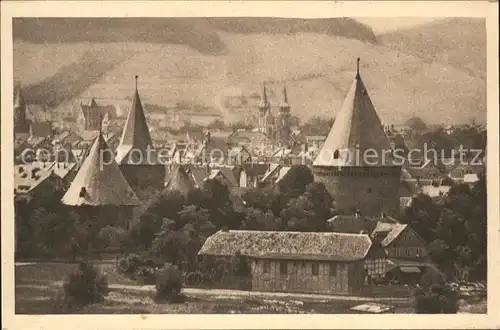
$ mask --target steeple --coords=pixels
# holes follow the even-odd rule
[[[289,112],[290,110],[290,106],[288,102],[288,98],[287,93],[286,86],[284,83],[283,88],[283,100],[280,105],[279,108],[280,108],[280,112]]]
[[[18,83],[16,83],[14,93],[14,109],[25,109],[26,106],[24,98],[22,94],[22,90],[20,84]]]
[[[126,180],[113,158],[113,153],[105,141],[100,131],[98,136],[95,140],[93,145],[65,195],[64,195],[61,203],[72,206],[103,206],[107,205],[122,206],[136,206],[141,204],[139,200]]]
[[[334,123],[322,148],[318,154],[313,164],[315,166],[388,166],[392,165],[392,158],[390,154],[381,154],[386,150],[391,150],[390,143],[385,133],[382,125],[360,75],[359,68],[360,59],[358,57],[356,76],[337,115]],[[368,164],[364,156],[367,149],[373,149],[377,151],[377,155],[376,159],[368,157]]]
[[[261,96],[261,100],[258,107],[262,114],[267,114],[265,113],[269,110],[270,106],[267,96],[266,86],[264,82],[263,87],[263,91]]]
[[[16,83],[14,90],[14,99],[13,103],[14,113],[14,133],[16,134],[20,133],[21,134],[28,134],[30,129],[30,125],[29,124],[26,117],[26,104],[23,96],[21,87],[19,83]]]
[[[135,79],[135,87],[132,105],[127,117],[127,118],[117,151],[116,160],[118,164],[122,164],[125,158],[132,149],[144,151],[153,146],[152,140],[150,134],[143,108],[138,91],[137,84],[138,77],[136,74]],[[146,157],[143,153],[142,158],[145,159]]]

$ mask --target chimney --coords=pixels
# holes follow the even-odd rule
[[[381,214],[381,219],[386,219],[387,216],[385,212],[382,211]]]
[[[355,217],[358,218],[362,217],[361,216],[361,212],[358,208],[355,213]]]

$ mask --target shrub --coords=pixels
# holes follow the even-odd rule
[[[155,286],[156,288],[156,294],[155,301],[162,301],[175,302],[180,294],[182,287],[182,283],[181,274],[177,266],[167,263],[166,263],[162,269],[157,270],[155,274],[156,280]]]
[[[451,314],[456,313],[458,308],[457,301],[457,297],[455,292],[445,285],[435,284],[428,288],[419,288],[415,293],[415,309],[417,314]]]
[[[122,228],[113,226],[107,225],[100,230],[97,236],[100,245],[104,248],[117,248],[121,246],[124,242],[126,237],[126,232]]]
[[[117,257],[117,262],[116,267],[118,272],[123,274],[132,275],[137,272],[138,269],[141,263],[141,259],[139,255],[132,253],[128,253],[121,256]]]
[[[68,281],[64,284],[64,300],[68,307],[79,307],[95,303],[102,302],[109,291],[106,278],[100,275],[96,267],[91,264],[80,262],[78,270],[74,273],[69,275]]]

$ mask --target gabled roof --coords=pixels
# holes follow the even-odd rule
[[[228,231],[220,231],[207,238],[198,255],[229,256],[234,255],[238,252],[246,256],[259,258],[314,260],[354,261],[364,259],[373,244],[368,235],[321,232],[300,232],[232,230]]]
[[[191,190],[195,188],[195,184],[191,177],[186,173],[184,166],[180,165],[176,165],[172,170],[170,175],[165,185],[165,191],[172,191],[176,190],[180,192],[185,195]]]
[[[382,247],[386,247],[392,243],[403,231],[408,225],[407,224],[393,223],[383,222],[379,221],[376,226],[371,235],[372,238],[376,236],[377,234],[381,234],[386,233],[386,235],[381,242]]]
[[[382,150],[392,150],[388,139],[359,73],[359,58],[358,61],[358,72],[350,88],[332,127],[321,149],[313,163],[313,166],[392,166],[392,157],[388,154],[382,157]],[[368,149],[373,149],[378,151],[378,157],[374,157],[367,159],[363,156]],[[360,157],[355,156],[358,149]],[[339,156],[335,157],[336,151],[338,151]]]
[[[116,206],[136,206],[142,204],[124,177],[118,166],[114,160],[112,153],[101,134],[99,134],[94,143],[77,174],[66,193],[63,197],[62,202],[67,205],[76,206],[86,205],[93,206],[115,205]]]
[[[146,119],[137,88],[137,82],[136,85],[132,105],[129,112],[117,151],[116,160],[119,165],[127,161],[129,157],[126,157],[132,149],[139,150],[144,152],[149,148],[153,148],[153,145]],[[142,158],[144,161],[147,157],[143,153]]]

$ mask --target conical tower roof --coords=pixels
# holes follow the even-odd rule
[[[393,159],[390,153],[391,147],[380,120],[359,73],[359,57],[358,59],[358,67],[356,76],[350,88],[332,127],[322,147],[313,163],[314,166],[393,166]],[[366,151],[372,148],[374,151]]]
[[[124,206],[132,206],[141,205],[140,201],[126,180],[113,158],[112,152],[100,132],[72,183],[62,199],[62,203],[73,206],[79,206],[83,205],[94,206],[103,206],[107,205]]]
[[[176,190],[180,192],[185,196],[191,190],[195,188],[195,184],[191,177],[187,173],[185,169],[182,165],[178,165],[174,170],[171,175],[167,182],[165,187],[165,191],[172,191]]]
[[[132,149],[137,150],[141,150],[143,153],[141,158],[146,160],[146,155],[144,151],[153,146],[153,145],[149,130],[144,112],[137,87],[137,80],[138,76],[135,76],[136,81],[134,95],[132,105],[128,115],[117,151],[116,160],[118,164],[121,164],[128,161],[128,157],[126,157]],[[135,165],[138,162],[133,161]]]

